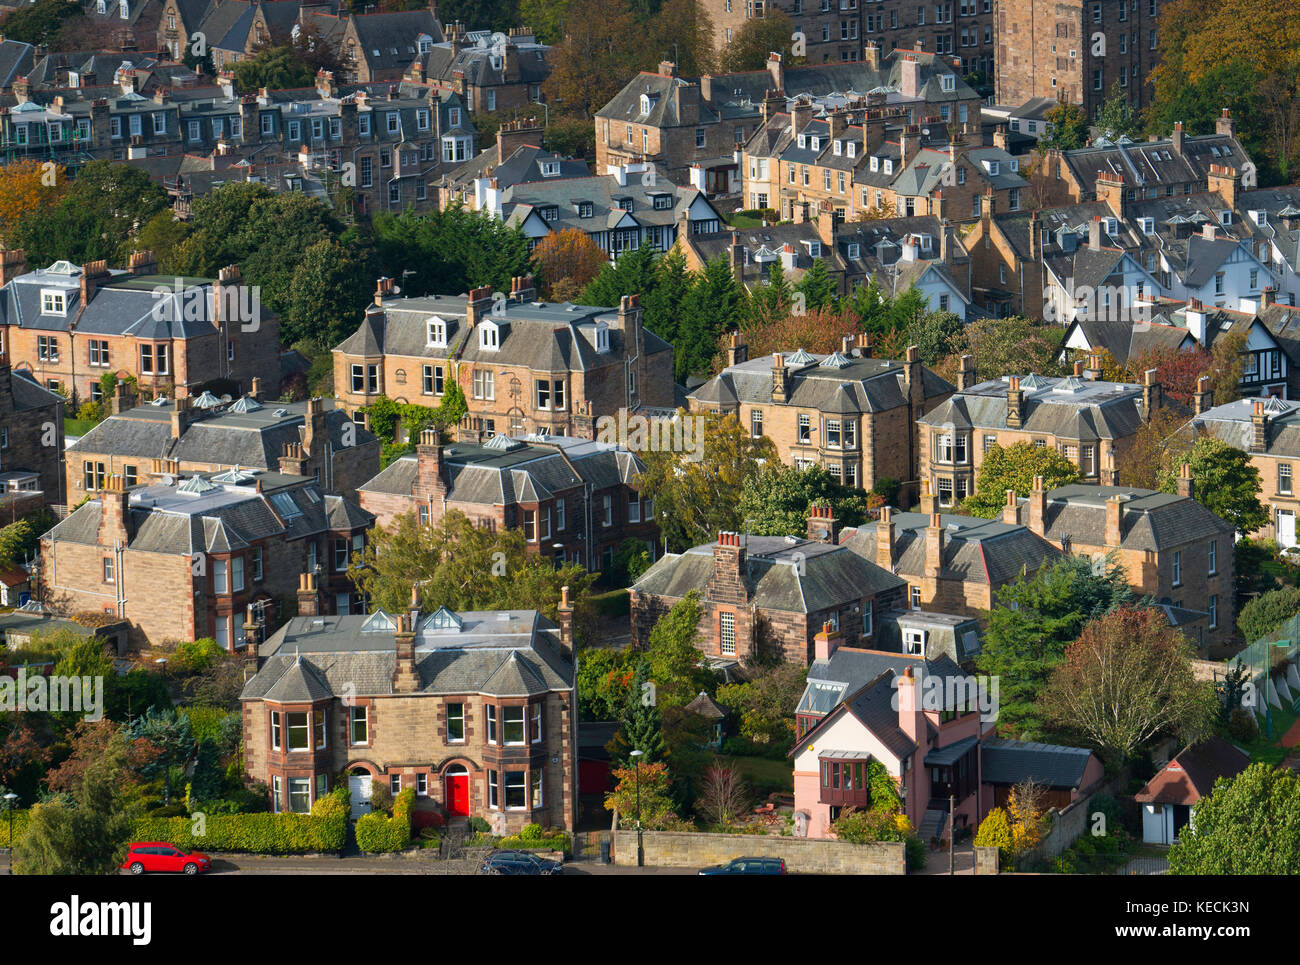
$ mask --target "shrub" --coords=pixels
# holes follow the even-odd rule
[[[371,792],[369,800],[372,812],[379,812],[390,813],[394,806],[394,798],[386,782],[374,781],[371,785]]]
[[[830,829],[838,839],[851,843],[867,843],[889,841],[906,841],[913,830],[906,816],[895,812],[849,808],[831,825]]]
[[[1250,743],[1259,737],[1259,725],[1254,713],[1241,706],[1233,709],[1230,715],[1228,727],[1229,734],[1233,739],[1243,743]]]
[[[491,831],[491,826],[487,820],[480,817],[472,817],[468,819],[468,830],[475,833],[487,833]]]
[[[186,816],[189,813],[185,803],[175,802],[170,804],[160,806],[149,810],[148,815],[152,818],[169,818]]]
[[[176,673],[200,673],[223,659],[226,653],[213,638],[201,638],[196,640],[179,643],[168,661],[168,669]]]
[[[363,851],[373,853],[395,852],[403,850],[410,845],[411,837],[411,811],[414,805],[415,793],[414,788],[406,788],[399,793],[393,805],[393,815],[387,818],[381,811],[374,811],[361,817],[356,823],[355,832],[358,847]]]
[[[927,860],[927,848],[925,842],[918,834],[908,835],[905,842],[906,854],[906,866],[909,871],[916,871],[925,867]]]
[[[520,834],[506,837],[500,841],[500,847],[508,849],[547,849],[568,854],[572,852],[572,840],[566,832],[560,830],[545,832],[540,825],[530,824],[521,830]]]
[[[30,810],[14,810],[12,815],[13,823],[13,833],[15,841],[21,838],[30,822]],[[10,830],[10,816],[7,810],[0,810],[0,847],[11,847],[13,843],[9,840]]]
[[[317,799],[311,810],[312,817],[325,819],[346,821],[350,814],[350,793],[347,788],[341,788]]]
[[[1076,869],[1074,863],[1068,852],[1053,859],[1051,869],[1053,873],[1062,874],[1076,874]]]
[[[198,829],[189,817],[149,817],[135,821],[133,836],[135,840],[169,841],[181,848],[252,853],[285,854],[340,851],[346,839],[346,815],[321,816],[291,813],[227,814],[209,814]],[[203,834],[195,835],[195,830],[202,830]]]
[[[996,806],[982,821],[974,838],[974,845],[978,847],[998,847],[1004,858],[1014,849],[1014,840],[1009,819],[1005,810]]]

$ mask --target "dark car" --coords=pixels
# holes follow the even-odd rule
[[[780,858],[750,857],[739,857],[729,862],[700,870],[699,875],[729,875],[736,874],[759,875],[783,875],[787,873],[784,860]]]
[[[480,874],[519,875],[561,875],[563,867],[561,862],[540,857],[530,852],[515,850],[495,850],[485,858],[478,869]]]
[[[197,852],[188,852],[168,842],[138,842],[130,845],[127,856],[121,867],[137,875],[147,872],[173,872],[191,875],[209,871],[211,867],[211,860],[207,855]]]

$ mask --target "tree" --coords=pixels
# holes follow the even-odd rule
[[[644,308],[655,287],[657,263],[659,259],[658,248],[646,242],[637,248],[626,250],[619,255],[613,264],[604,258],[597,274],[587,285],[581,296],[581,303],[585,305],[616,307],[623,296],[639,295]]]
[[[585,596],[594,578],[584,567],[570,563],[557,570],[548,557],[529,552],[521,530],[514,528],[493,530],[475,525],[465,514],[452,510],[431,524],[421,525],[413,513],[398,515],[388,527],[374,530],[363,554],[354,558],[348,572],[349,577],[375,608],[391,613],[405,612],[410,604],[413,585],[417,585],[421,607],[430,613],[442,605],[452,610],[535,609],[554,620],[563,586],[569,586],[575,606],[575,625],[581,627],[587,608]]]
[[[639,765],[619,766],[612,769],[616,784],[615,790],[606,795],[604,806],[607,810],[618,813],[620,820],[630,826],[639,813],[641,826],[649,830],[677,830],[684,824],[675,811],[671,795],[671,778],[666,764],[662,761],[647,763],[643,760]]]
[[[1008,814],[1002,807],[994,807],[980,823],[973,841],[975,847],[997,847],[1001,855],[1009,860],[1014,851],[1014,839]]]
[[[708,262],[682,300],[680,308],[680,319],[675,342],[675,377],[682,382],[690,374],[707,372],[715,353],[715,348],[721,335],[736,328],[741,320],[743,292],[738,287],[726,258],[719,256]]]
[[[166,209],[158,212],[143,225],[133,240],[133,248],[137,251],[152,251],[156,259],[161,274],[176,274],[172,260],[174,250],[187,238],[191,230],[190,222],[179,220],[171,209]]]
[[[695,283],[695,276],[687,269],[684,255],[680,247],[675,247],[656,262],[654,281],[649,292],[642,299],[644,323],[647,329],[672,344],[677,344],[682,306]]]
[[[823,259],[817,258],[794,287],[795,295],[802,295],[806,310],[834,308],[836,300],[835,281],[830,277]]]
[[[1068,555],[1043,566],[1033,575],[1025,574],[998,590],[995,604],[989,612],[981,652],[976,661],[979,673],[1000,678],[998,722],[1002,732],[1013,737],[1025,734],[1035,738],[1044,732],[1037,702],[1054,670],[1090,619],[1110,612],[1132,598],[1122,567],[1109,563],[1095,572],[1091,560]]]
[[[60,164],[47,169],[44,163],[33,160],[13,162],[0,168],[0,244],[7,244],[7,234],[26,217],[36,212],[50,209],[66,190],[66,171]],[[48,183],[53,176],[53,184]]]
[[[1111,764],[1127,763],[1145,744],[1160,734],[1174,734],[1185,744],[1207,735],[1214,724],[1217,703],[1211,682],[1197,680],[1191,666],[1194,652],[1181,633],[1170,626],[1163,612],[1154,608],[1122,607],[1091,621],[1075,643],[1071,644],[1042,697],[1042,712],[1066,731],[1076,733],[1095,746]]]
[[[1085,146],[1088,139],[1088,123],[1087,116],[1079,105],[1063,100],[1044,114],[1044,120],[1048,126],[1045,133],[1040,136],[1039,143],[1044,149],[1071,150]]]
[[[679,706],[689,702],[712,678],[711,672],[700,668],[700,653],[696,646],[702,613],[699,590],[691,590],[658,620],[648,636],[644,652],[645,679],[654,683],[654,703],[656,707]],[[645,695],[637,693],[634,681],[632,699],[639,699]]]
[[[850,311],[823,308],[797,313],[793,312],[787,300],[783,312],[774,304],[771,313],[761,306],[755,311],[751,298],[751,319],[743,325],[742,329],[750,358],[757,358],[777,352],[789,353],[801,348],[813,353],[826,354],[841,350],[843,337],[856,335],[860,330],[858,321]],[[723,354],[730,340],[730,331],[721,334],[717,344],[719,354]],[[768,297],[766,286],[759,290],[759,297]]]
[[[801,61],[805,51],[793,49],[794,33],[792,21],[786,13],[778,8],[772,6],[765,15],[748,18],[723,50],[721,56],[721,69],[725,73],[765,70],[771,52],[780,53],[785,64],[790,65]]]
[[[236,83],[240,91],[256,91],[260,89],[279,90],[308,87],[314,83],[316,71],[300,57],[290,44],[264,47],[250,58],[239,60],[232,66]]]
[[[810,507],[815,503],[829,506],[843,526],[859,526],[866,518],[866,501],[860,491],[843,486],[823,467],[814,465],[801,469],[774,462],[766,464],[753,476],[745,480],[740,496],[740,510],[744,519],[744,531],[756,535],[805,536]]]
[[[1116,79],[1109,95],[1098,113],[1096,125],[1101,136],[1113,142],[1122,137],[1137,139],[1141,134],[1142,126],[1125,91]]]
[[[965,324],[959,316],[951,312],[940,311],[926,313],[912,323],[907,330],[907,343],[917,347],[920,360],[923,365],[933,367],[943,358],[951,354],[955,345],[960,345],[965,333]]]
[[[1037,846],[1041,839],[1044,829],[1045,794],[1046,787],[1037,783],[1030,777],[1012,786],[1007,805],[1007,810],[1012,836],[1014,852],[1019,855]]]
[[[650,668],[648,662],[643,661],[636,668],[623,710],[620,730],[616,735],[610,747],[611,753],[617,760],[634,764],[636,760],[630,752],[637,749],[642,752],[641,760],[643,764],[661,761],[665,758],[667,749],[663,738],[663,724],[656,698],[656,691],[650,680]]]
[[[534,252],[534,259],[542,278],[547,297],[553,301],[571,301],[576,299],[608,263],[608,254],[595,243],[587,233],[577,228],[568,228],[547,234],[538,244]]]
[[[116,874],[132,834],[133,816],[123,805],[128,742],[119,733],[109,741],[102,755],[87,765],[71,802],[52,801],[34,806],[26,833],[16,844],[11,857],[15,872],[23,874],[96,875]]]
[[[1242,607],[1237,620],[1238,629],[1244,639],[1250,643],[1263,639],[1276,630],[1300,611],[1300,588],[1293,586],[1283,586],[1266,592],[1251,600]]]
[[[638,33],[633,16],[622,0],[593,0],[583,4],[580,16],[565,17],[565,37],[551,49],[551,71],[543,86],[546,100],[553,104],[561,101],[567,111],[589,117],[611,100],[622,87],[627,77],[636,71]]]
[[[739,531],[744,520],[735,494],[742,491],[746,479],[758,472],[761,462],[777,461],[776,448],[768,437],[753,438],[734,416],[706,414],[695,424],[704,438],[698,452],[647,451],[640,453],[645,467],[640,477],[643,496],[654,500],[657,523],[668,547],[675,552],[714,539],[719,531]]]
[[[985,380],[1029,372],[1041,375],[1056,375],[1061,369],[1059,361],[1065,330],[1063,326],[1046,324],[1020,316],[1005,318],[979,318],[966,327],[964,340],[958,339],[951,353],[935,370],[950,380],[955,378],[961,354],[970,354],[980,379]]]
[[[281,340],[289,344],[306,339],[328,346],[334,346],[353,331],[369,300],[369,293],[366,281],[367,267],[354,253],[332,238],[324,238],[305,249],[291,276],[285,313],[281,321]]]
[[[741,737],[760,747],[788,749],[795,737],[795,710],[806,685],[807,669],[793,662],[754,663],[746,668],[747,679],[742,682],[724,684],[717,689],[717,701],[739,717],[739,731]]]
[[[578,663],[577,688],[581,719],[589,721],[607,721],[617,718],[625,705],[639,654],[629,649],[620,651],[605,647],[591,646],[582,649]]]
[[[1120,486],[1153,489],[1159,489],[1161,473],[1172,463],[1181,464],[1191,443],[1181,431],[1185,423],[1185,416],[1178,411],[1162,407],[1140,422],[1131,439],[1130,446],[1122,460],[1118,460],[1118,482]]]
[[[458,203],[443,210],[417,214],[410,210],[395,215],[390,212],[378,213],[373,220],[377,260],[382,271],[391,277],[401,278],[404,293],[411,295],[436,294],[458,294],[483,284],[508,293],[512,277],[530,275],[533,269],[527,239],[519,228],[507,226],[484,211],[471,211]]]
[[[46,46],[52,49],[70,49],[52,45],[66,22],[81,15],[83,11],[82,5],[76,0],[36,0],[29,5],[18,6],[4,21],[4,35],[6,39],[18,41],[36,46]]]
[[[1194,492],[1196,500],[1229,524],[1239,533],[1248,534],[1270,523],[1270,514],[1259,498],[1261,483],[1259,470],[1252,464],[1248,454],[1215,437],[1206,435],[1197,440],[1186,455],[1195,483]],[[1160,473],[1160,489],[1165,492],[1175,492],[1177,487],[1176,469],[1166,466]]]
[[[163,805],[170,803],[171,783],[171,769],[176,766],[184,768],[193,754],[195,743],[188,717],[173,710],[150,709],[124,726],[123,732],[129,740],[145,740],[153,749],[156,755],[139,765],[139,773],[150,779],[161,776],[163,783]]]
[[[1056,449],[1047,447],[1035,447],[1030,443],[1022,442],[1006,447],[995,444],[985,452],[975,493],[966,499],[962,507],[965,512],[985,518],[997,518],[1006,502],[1006,490],[1014,490],[1018,497],[1027,497],[1033,488],[1033,478],[1042,476],[1046,491],[1077,482],[1080,478],[1078,468]]]
[[[1300,775],[1286,769],[1276,769],[1264,763],[1255,763],[1231,779],[1217,778],[1212,792],[1196,805],[1194,825],[1185,826],[1169,853],[1169,874],[1178,875],[1300,875]]]
[[[198,741],[193,774],[190,787],[189,800],[192,804],[220,799],[224,789],[224,777],[215,742],[210,738],[206,737]]]
[[[739,772],[734,766],[719,760],[705,770],[700,791],[695,804],[696,811],[712,825],[723,826],[730,825],[736,816],[748,808],[751,798],[750,793]]]

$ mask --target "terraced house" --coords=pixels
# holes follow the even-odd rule
[[[616,445],[566,437],[531,435],[519,440],[500,433],[482,444],[443,445],[434,430],[424,430],[415,454],[401,457],[360,486],[360,504],[385,527],[400,513],[415,513],[420,523],[436,521],[449,511],[461,512],[478,526],[521,529],[529,549],[553,560],[558,567],[566,563],[584,564],[591,570],[608,568],[624,538],[642,539],[652,560],[657,555],[653,500],[640,495],[638,476],[644,465],[636,455]]]
[[[575,667],[571,609],[565,590],[556,624],[535,611],[423,612],[415,600],[407,613],[331,616],[308,613],[294,618],[259,648],[256,673],[241,693],[245,775],[269,786],[271,811],[304,812],[346,774],[355,818],[367,811],[374,783],[383,781],[394,794],[409,788],[416,792],[414,820],[418,826],[438,815],[451,820],[475,817],[488,821],[494,833],[518,832],[527,823],[574,829],[577,788]]]
[[[844,485],[868,488],[885,479],[903,483],[900,499],[906,501],[914,490],[919,451],[915,423],[924,414],[942,403],[954,391],[954,386],[921,365],[916,347],[909,348],[905,362],[872,358],[865,335],[831,355],[817,356],[802,350],[750,360],[747,347],[737,335],[728,351],[727,367],[688,396],[691,411],[734,415],[755,437],[768,436],[775,444],[783,462],[798,467],[822,465]]]
[[[472,112],[516,110],[542,101],[542,85],[550,73],[550,46],[538,42],[527,27],[511,28],[504,36],[484,30],[466,32],[462,24],[447,24],[444,29],[446,40],[432,45],[418,55],[405,76],[409,80],[458,94]]]
[[[123,384],[113,400],[114,413],[77,439],[66,451],[67,491],[80,496],[102,490],[110,476],[120,475],[128,488],[193,473],[220,472],[233,469],[276,472],[312,477],[322,493],[357,499],[357,488],[380,468],[380,440],[328,400],[316,399],[295,403],[258,402],[258,390],[227,403],[194,405],[188,397],[134,406],[129,386]]]
[[[334,349],[335,392],[345,408],[365,407],[380,396],[436,407],[453,381],[464,391],[469,414],[457,431],[460,441],[483,442],[503,433],[517,438],[533,433],[593,439],[599,417],[651,409],[670,409],[674,406],[671,346],[643,328],[638,297],[626,296],[618,309],[538,303],[530,276],[515,279],[510,296],[495,297],[490,288],[479,288],[463,296],[395,297],[391,279],[383,279],[358,331]]]
[[[133,646],[210,637],[232,652],[260,639],[289,615],[280,609],[300,589],[299,574],[312,574],[310,595],[317,613],[349,613],[361,604],[345,572],[352,555],[361,552],[374,517],[342,497],[321,494],[313,479],[270,472],[230,470],[138,486],[128,491],[121,476],[109,477],[97,497],[81,505],[41,538],[41,599],[57,613],[103,612],[129,622]]]
[[[65,402],[61,396],[39,385],[25,373],[14,371],[4,355],[0,353],[0,509],[22,514],[43,503],[55,505],[66,504],[67,496],[62,477]]]
[[[128,270],[110,270],[103,260],[78,267],[65,261],[29,271],[22,251],[0,252],[0,346],[15,367],[27,371],[36,381],[68,397],[74,403],[101,398],[103,377],[134,378],[142,398],[199,396],[208,388],[220,395],[250,389],[255,378],[263,392],[278,396],[280,377],[278,316],[261,306],[254,289],[244,285],[237,266],[223,269],[216,280],[159,276],[151,252],[132,253]]]

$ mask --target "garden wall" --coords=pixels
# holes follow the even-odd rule
[[[898,842],[854,844],[838,841],[766,835],[739,835],[706,833],[649,831],[644,833],[645,864],[651,866],[701,868],[726,862],[741,856],[784,858],[788,872],[888,875],[906,874],[905,844]],[[635,865],[637,860],[637,835],[634,829],[614,831],[614,863],[620,865]]]
[[[1047,816],[1056,815],[1051,827],[1039,844],[1027,857],[1029,861],[1048,861],[1071,847],[1076,840],[1090,829],[1092,815],[1095,809],[1091,807],[1092,799],[1099,794],[1108,794],[1113,796],[1127,788],[1130,771],[1126,768],[1112,778],[1097,785],[1089,795],[1059,810],[1055,808],[1049,809]]]

